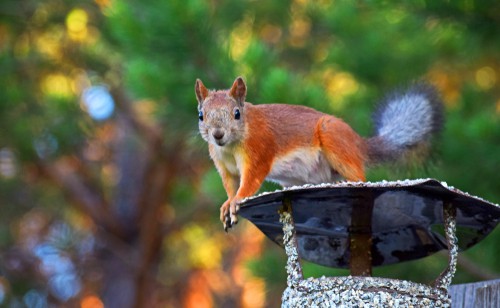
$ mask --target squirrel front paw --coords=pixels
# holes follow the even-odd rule
[[[220,220],[222,223],[225,231],[227,232],[230,227],[231,227],[231,223],[229,214],[230,210],[230,200],[226,200],[220,208]]]
[[[228,200],[224,202],[220,209],[220,219],[224,227],[224,230],[227,232],[229,228],[233,227],[232,226],[237,224],[238,222],[237,212],[239,211],[239,200],[234,199],[233,201]]]
[[[231,225],[234,225],[238,223],[238,219],[237,214],[239,211],[240,205],[239,207],[240,200],[235,198],[230,203],[230,217]]]

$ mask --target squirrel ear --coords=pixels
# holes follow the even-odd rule
[[[230,90],[230,94],[237,102],[240,106],[243,106],[246,96],[246,85],[242,77],[238,77],[234,82]]]
[[[208,95],[208,91],[206,87],[205,87],[200,79],[197,79],[195,84],[195,88],[196,98],[197,98],[199,107],[200,107],[205,99]]]

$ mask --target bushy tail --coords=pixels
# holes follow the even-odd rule
[[[432,137],[441,130],[443,123],[443,105],[435,88],[427,84],[421,83],[417,83],[402,91],[397,91],[387,96],[385,100],[374,114],[375,131],[375,135],[367,140],[368,146],[368,155],[371,163],[375,163],[400,160],[408,156],[412,156],[419,155],[429,147]]]

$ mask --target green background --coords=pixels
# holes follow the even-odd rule
[[[417,80],[426,80],[440,89],[446,108],[446,124],[428,163],[415,167],[384,166],[369,170],[368,181],[432,177],[496,203],[500,201],[500,8],[498,1],[261,1],[197,0],[175,1],[118,1],[7,0],[0,3],[0,304],[9,307],[103,307],[278,307],[285,284],[285,254],[245,221],[226,235],[217,219],[225,194],[219,177],[209,159],[206,145],[198,133],[194,82],[198,77],[211,89],[228,88],[236,76],[244,76],[248,87],[247,100],[255,104],[276,102],[307,105],[342,118],[364,137],[372,133],[371,113],[386,92]],[[484,241],[461,255],[454,284],[500,277],[499,246],[500,228]],[[446,255],[440,253],[426,259],[376,269],[374,275],[430,282],[446,265]],[[103,120],[94,119],[81,96],[87,88],[101,85],[107,86],[114,98],[114,112]],[[304,263],[306,276],[334,275],[347,273]],[[264,190],[276,189],[274,185],[265,185]]]

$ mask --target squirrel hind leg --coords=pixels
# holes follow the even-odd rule
[[[319,141],[323,154],[333,169],[337,172],[344,178],[349,181],[366,181],[364,167],[366,156],[366,146],[364,141],[351,127],[341,120],[332,116],[323,116],[317,123],[315,134]]]

